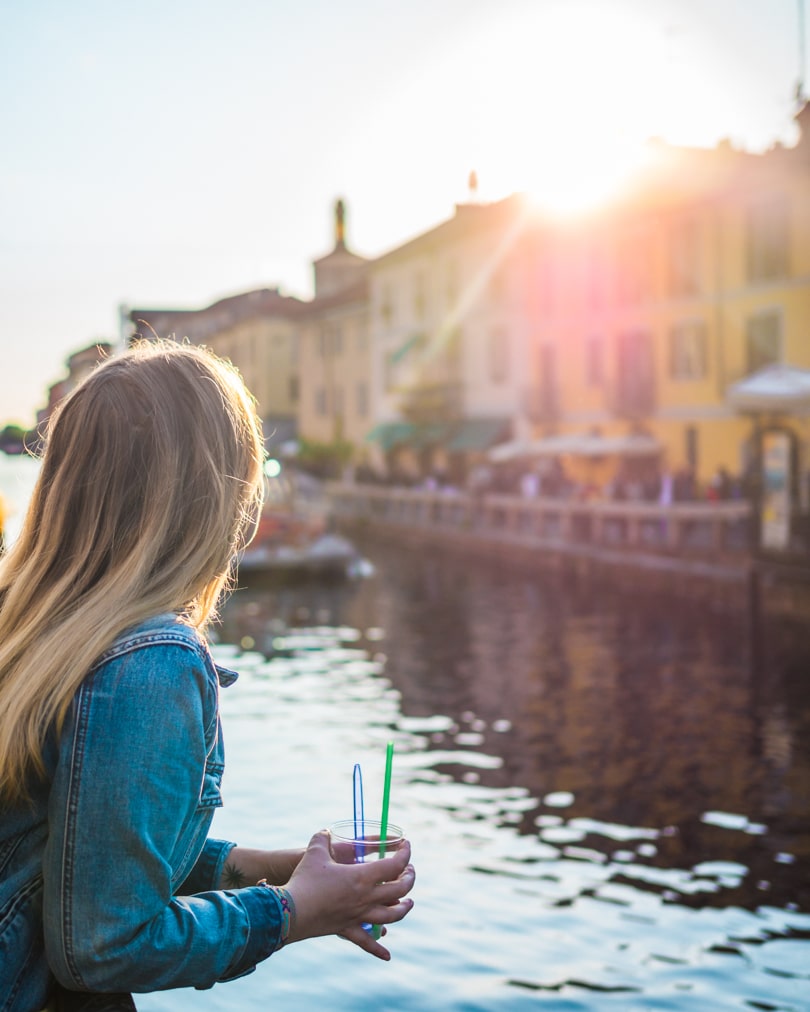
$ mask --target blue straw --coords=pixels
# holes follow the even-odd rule
[[[353,804],[354,826],[355,852],[357,861],[362,861],[364,857],[364,850],[363,845],[357,842],[365,838],[363,789],[361,768],[359,763],[355,763],[353,774]]]
[[[353,806],[354,824],[355,858],[357,862],[365,862],[365,846],[364,803],[361,766],[355,763],[353,773]],[[369,923],[363,923],[362,927],[367,931],[371,931],[373,926]]]

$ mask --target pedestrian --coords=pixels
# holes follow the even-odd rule
[[[391,924],[407,915],[414,878],[408,843],[374,864],[341,863],[327,831],[316,832],[306,848],[277,851],[249,849],[207,836],[214,810],[221,805],[223,750],[217,694],[237,676],[214,665],[204,636],[239,554],[252,534],[261,505],[263,442],[255,406],[234,369],[201,348],[158,342],[139,346],[102,364],[60,404],[49,425],[41,471],[20,533],[0,563],[0,1006],[3,1012],[73,1009],[134,1009],[132,993],[191,986],[204,988],[242,975],[287,943],[337,933],[379,959],[391,956],[362,924]]]

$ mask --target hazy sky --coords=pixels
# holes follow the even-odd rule
[[[674,143],[710,145],[723,136],[754,150],[794,139],[791,118],[800,63],[799,0],[347,0],[140,0],[135,5],[99,0],[5,0],[0,6],[0,419],[31,424],[50,384],[62,376],[66,355],[98,339],[117,338],[119,304],[199,308],[224,295],[277,284],[288,294],[311,296],[311,260],[332,248],[332,206],[337,195],[348,201],[348,242],[361,255],[377,255],[446,218],[466,196],[469,171],[477,170],[481,200],[525,189],[565,201],[575,183],[583,193],[622,166],[642,139],[655,134]]]

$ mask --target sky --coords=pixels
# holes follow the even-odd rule
[[[140,0],[136,5],[94,0],[1,0],[0,21],[0,421],[31,425],[52,384],[64,375],[67,355],[95,341],[119,339],[119,306],[201,308],[219,298],[255,288],[279,286],[284,294],[312,297],[312,261],[333,247],[333,202],[347,201],[347,242],[354,251],[373,258],[450,217],[456,203],[469,199],[468,176],[475,169],[481,201],[525,190],[560,208],[599,198],[633,163],[646,137],[658,137],[674,144],[709,146],[724,138],[749,151],[794,141],[795,84],[805,76],[810,35],[801,0],[343,0]]]

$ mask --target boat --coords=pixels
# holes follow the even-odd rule
[[[259,534],[243,554],[238,565],[239,574],[248,577],[252,575],[273,573],[306,576],[335,577],[348,577],[364,575],[363,560],[352,543],[341,535],[325,531],[305,539],[294,542],[261,538]]]
[[[271,575],[329,578],[352,578],[369,575],[369,565],[350,540],[332,530],[328,509],[319,484],[305,475],[294,473],[268,479],[265,502],[255,536],[240,558],[238,565],[239,576],[249,581],[258,577]]]

